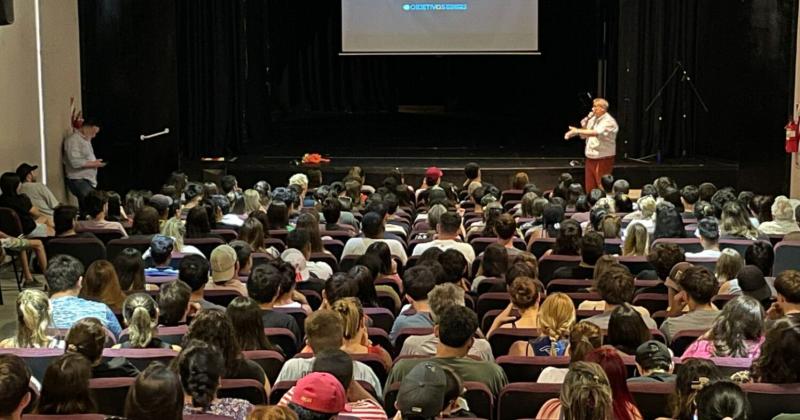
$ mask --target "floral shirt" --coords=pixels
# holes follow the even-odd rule
[[[192,406],[190,402],[185,404],[183,410],[183,415],[202,414],[209,414],[228,417],[237,420],[245,420],[254,407],[250,402],[241,399],[227,398],[216,399],[206,410]]]

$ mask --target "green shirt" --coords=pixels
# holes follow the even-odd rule
[[[495,397],[499,395],[503,387],[508,384],[507,377],[501,367],[494,362],[480,361],[466,357],[462,358],[454,358],[450,357],[446,358],[435,357],[430,359],[421,358],[415,359],[405,359],[400,361],[394,365],[387,380],[384,390],[388,390],[389,386],[396,382],[401,382],[403,379],[418,363],[429,360],[451,368],[458,374],[463,381],[468,382],[480,382],[485,384],[491,391]]]

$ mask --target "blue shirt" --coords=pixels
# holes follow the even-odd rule
[[[156,277],[176,277],[179,275],[179,271],[177,269],[170,267],[153,267],[145,269],[145,276]]]
[[[69,296],[53,299],[51,301],[53,321],[56,328],[61,329],[68,329],[76,322],[81,319],[88,317],[93,317],[99,319],[103,324],[107,328],[116,336],[120,334],[122,329],[116,317],[109,307],[103,303],[96,302],[73,296]]]
[[[415,312],[413,309],[400,314],[395,320],[389,336],[390,340],[394,343],[401,330],[405,328],[433,328],[434,324],[429,312]]]

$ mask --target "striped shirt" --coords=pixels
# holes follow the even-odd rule
[[[94,317],[100,320],[104,326],[110,330],[114,335],[118,337],[122,329],[117,318],[108,306],[100,302],[96,302],[73,296],[66,296],[51,300],[53,322],[56,328],[61,329],[68,329],[76,322],[81,319],[88,317]]]
[[[365,399],[354,402],[348,402],[346,411],[338,413],[343,416],[354,417],[367,420],[387,420],[387,415],[383,408],[373,400]],[[291,400],[293,395],[294,387],[291,387],[276,405],[281,406],[288,406],[288,404]]]

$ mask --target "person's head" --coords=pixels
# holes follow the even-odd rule
[[[481,264],[479,273],[487,277],[502,277],[508,269],[508,254],[505,248],[499,244],[491,244],[485,250]]]
[[[783,304],[800,305],[800,271],[794,270],[786,270],[777,275],[774,282],[774,287],[777,293],[777,300],[779,304]]]
[[[631,418],[629,411],[629,406],[635,403],[626,383],[627,373],[627,369],[622,359],[617,350],[610,346],[603,346],[594,350],[587,355],[584,361],[595,363],[601,366],[607,377],[612,391],[614,418],[619,419]]]
[[[192,290],[184,281],[178,280],[176,281],[167,283],[161,286],[158,297],[159,317],[159,323],[168,326],[174,326],[180,324],[184,320],[189,308]]]
[[[178,217],[173,217],[165,222],[162,228],[161,233],[165,236],[172,238],[174,242],[174,250],[179,252],[183,249],[184,245],[184,237],[186,233],[186,228],[182,221]]]
[[[356,280],[346,273],[334,273],[325,283],[323,293],[323,298],[329,306],[339,299],[347,297],[357,297],[359,290],[359,286]]]
[[[505,241],[509,241],[515,236],[517,227],[516,222],[513,217],[509,214],[505,213],[498,217],[494,226],[495,232],[498,238]]]
[[[684,203],[684,207],[685,205],[691,206],[695,204],[700,198],[699,191],[698,187],[694,185],[685,185],[680,191],[681,198]]]
[[[210,258],[211,274],[213,282],[224,282],[236,278],[239,268],[237,255],[235,250],[230,246],[225,244],[216,247],[212,252]]]
[[[603,337],[602,330],[596,325],[587,321],[581,321],[572,326],[569,333],[569,351],[571,363],[585,360],[586,356],[595,349],[603,346]]]
[[[405,271],[403,278],[404,289],[407,296],[414,301],[423,301],[427,300],[428,293],[436,286],[436,280],[432,272],[428,268],[415,266]]]
[[[728,380],[719,380],[703,387],[697,394],[695,401],[697,408],[697,414],[696,418],[699,420],[722,420],[726,419],[735,420],[747,420],[749,416],[750,406],[745,394],[738,384]]]
[[[244,214],[248,214],[261,208],[260,195],[255,189],[249,189],[244,191],[243,195],[244,201]]]
[[[676,207],[672,204],[668,202],[663,202],[657,205],[656,212],[654,237],[655,239],[664,238],[681,238],[686,236],[686,232],[684,226],[681,215]]]
[[[380,262],[380,274],[387,275],[392,273],[392,258],[389,246],[384,242],[377,241],[371,244],[367,249],[365,255],[375,256]]]
[[[315,359],[312,366],[312,372],[321,372],[330,374],[337,379],[344,389],[348,389],[353,379],[353,362],[350,355],[339,349],[329,349],[315,354]]]
[[[434,333],[438,337],[441,344],[449,348],[458,349],[462,350],[465,356],[473,341],[473,336],[478,327],[478,321],[477,316],[474,311],[463,306],[457,305],[453,305],[443,309],[438,315],[439,319],[438,323],[434,328]]]
[[[265,334],[263,333],[264,327],[261,308],[258,302],[249,297],[239,296],[230,302],[225,313],[231,323],[234,330],[236,340],[240,347],[243,351],[256,350],[267,350],[273,348]]]
[[[741,206],[750,213],[755,215],[760,223],[774,220],[773,218],[772,208],[775,200],[772,196],[766,195],[756,195],[750,202],[750,207],[748,210],[742,202]]]
[[[38,165],[32,165],[25,163],[21,163],[17,168],[15,172],[20,179],[21,183],[30,182],[36,182],[37,180],[35,171],[38,169]]]
[[[597,261],[604,253],[604,240],[602,236],[595,232],[589,232],[582,236],[579,241],[579,251],[582,260],[586,265],[594,266]]]
[[[625,195],[629,194],[630,186],[629,182],[624,179],[618,179],[613,182],[611,191],[614,195],[621,194],[625,194]]]
[[[77,207],[68,205],[59,205],[54,210],[53,219],[55,232],[57,236],[71,231],[75,228],[75,224],[79,211]]]
[[[705,248],[709,248],[717,245],[719,241],[719,222],[715,217],[711,216],[700,220],[698,224],[698,232]]]
[[[374,212],[369,212],[363,217],[362,224],[362,230],[365,236],[365,237],[373,239],[383,239],[384,229],[384,220],[382,216],[378,213]]]
[[[12,172],[5,172],[0,177],[0,189],[3,195],[14,196],[19,195],[19,190],[21,182],[20,177],[16,173]]]
[[[643,376],[649,376],[650,374],[659,372],[664,373],[672,373],[674,366],[670,351],[666,345],[656,340],[650,340],[643,343],[636,348],[635,359],[638,371]]]
[[[125,417],[130,420],[144,420],[153,419],[178,420],[183,418],[182,414],[184,398],[182,386],[178,375],[172,370],[160,362],[153,362],[137,376],[135,382],[129,389],[125,402]]]
[[[527,173],[523,172],[517,172],[514,176],[512,180],[512,189],[518,190],[522,190],[525,185],[529,183],[529,177]]]
[[[216,397],[216,392],[220,384],[220,379],[225,375],[225,363],[220,349],[216,348],[212,343],[197,339],[189,340],[178,356],[176,364],[184,395],[191,397],[191,406],[200,408],[207,409]]]
[[[609,174],[606,174],[601,176],[601,185],[603,189],[606,193],[611,193],[615,182],[613,175]]]
[[[561,223],[553,247],[553,253],[559,255],[578,255],[582,236],[582,230],[579,223],[571,218]]]
[[[506,285],[510,286],[515,279],[521,277],[529,277],[534,279],[538,279],[539,270],[538,269],[538,262],[534,255],[526,252],[524,253],[519,253],[510,260],[508,269],[505,274]]]
[[[752,362],[751,375],[756,382],[775,383],[795,383],[800,382],[800,360],[797,356],[797,349],[800,344],[800,320],[795,316],[789,316],[776,321],[767,332],[759,357]]]
[[[708,217],[717,217],[718,215],[715,207],[710,202],[704,201],[698,201],[694,206],[693,214],[696,219],[701,220]]]
[[[187,233],[193,235],[203,235],[209,233],[211,229],[211,221],[206,206],[198,206],[189,210],[185,224]]]
[[[709,338],[714,344],[714,352],[716,357],[748,357],[751,350],[748,342],[758,341],[764,333],[764,324],[765,312],[760,302],[749,296],[740,295],[726,303],[710,328]]]
[[[653,245],[651,250],[647,257],[648,262],[654,267],[660,280],[665,280],[667,279],[672,268],[677,264],[685,261],[685,255],[683,250],[677,244],[671,243],[658,243]]]
[[[438,259],[445,273],[445,281],[452,283],[457,283],[461,281],[467,273],[468,263],[466,259],[462,253],[454,249],[448,249],[441,254]]]
[[[239,239],[249,244],[254,249],[259,249],[264,247],[265,232],[263,224],[256,217],[249,217],[244,222],[239,231]]]
[[[257,266],[251,272],[247,284],[248,295],[260,303],[264,304],[273,302],[283,294],[291,291],[294,284],[295,274],[294,268],[289,264],[280,260],[276,260]]]
[[[645,256],[648,254],[649,244],[649,235],[646,227],[640,223],[631,223],[628,228],[623,246],[623,256]]]
[[[31,374],[22,358],[11,354],[0,354],[0,417],[5,418],[19,418],[22,412],[28,405],[31,401],[33,397],[30,388],[30,384]]]
[[[307,343],[315,353],[333,349],[337,349],[342,346],[344,339],[344,334],[343,325],[340,314],[333,310],[323,309],[315,311],[306,318],[304,325]]]
[[[53,361],[46,369],[42,383],[41,392],[38,404],[37,413],[47,415],[64,415],[90,413],[96,411],[96,406],[90,393],[89,384],[92,373],[90,363],[84,356],[71,352],[67,352]]]
[[[323,245],[320,232],[318,215],[315,211],[307,213],[303,213],[298,217],[295,230],[287,235],[287,240],[292,233],[298,231],[303,231],[307,234],[311,252],[313,253],[325,251]]]
[[[337,224],[341,215],[341,203],[337,198],[333,197],[328,197],[323,201],[322,206],[322,213],[327,224]]]
[[[651,339],[652,336],[649,329],[639,313],[629,304],[625,303],[617,307],[612,311],[609,319],[607,344],[629,355],[633,355],[641,344]]]
[[[542,303],[538,313],[538,324],[543,334],[551,338],[551,355],[556,355],[556,341],[569,337],[570,331],[576,320],[576,314],[575,307],[570,297],[564,293],[558,292],[549,294]]]
[[[430,313],[434,323],[438,323],[440,318],[438,314],[443,312],[445,308],[454,305],[464,306],[465,302],[463,289],[451,283],[447,283],[435,286],[428,294],[428,300],[431,311]]]
[[[87,317],[79,320],[72,325],[67,334],[65,339],[67,352],[79,353],[92,363],[98,362],[102,356],[102,352],[106,342],[107,335],[103,325],[99,319],[91,317]]]
[[[706,305],[710,303],[712,298],[717,294],[719,288],[719,284],[713,273],[708,268],[701,266],[694,266],[685,270],[683,276],[678,280],[678,284],[683,292],[686,296],[690,304],[699,305]]]
[[[474,162],[469,162],[471,163],[466,164],[464,168],[464,174],[468,180],[473,180],[480,177],[480,168],[479,164]]]
[[[62,292],[71,291],[77,294],[80,291],[82,276],[84,272],[84,268],[80,261],[74,257],[67,255],[57,255],[49,260],[45,276],[51,294]]]
[[[111,306],[118,308],[124,298],[113,264],[105,260],[97,260],[90,264],[87,268],[82,282],[81,297],[106,303]]]
[[[311,251],[311,247],[310,238],[308,231],[302,228],[297,228],[287,234],[286,241],[287,248],[292,249],[296,249],[302,252],[306,257],[310,256]]]
[[[647,195],[642,197],[637,201],[642,217],[646,219],[648,218],[652,218],[656,210],[656,200],[651,196]]]
[[[564,379],[559,396],[563,418],[571,420],[607,420],[613,418],[614,412],[612,390],[607,376],[602,367],[595,363],[581,361],[572,364]]]
[[[634,291],[634,278],[630,271],[624,265],[613,265],[606,270],[597,280],[597,290],[603,300],[609,305],[620,305],[624,303],[631,303]]]
[[[774,221],[787,221],[791,222],[794,221],[794,209],[791,204],[788,198],[783,195],[776,197],[774,202],[771,207],[772,216]]]
[[[258,405],[253,408],[247,418],[249,420],[299,420],[298,415],[287,406],[269,405]]]
[[[439,218],[437,225],[437,232],[441,235],[445,235],[449,237],[457,236],[462,223],[462,219],[457,213],[453,212],[444,212]]]
[[[597,97],[593,100],[592,105],[592,112],[595,116],[599,117],[605,114],[609,111],[609,103],[606,99]]]
[[[775,256],[773,247],[769,242],[761,241],[757,241],[750,245],[747,249],[744,256],[746,266],[747,265],[753,265],[759,267],[759,268],[765,276],[771,276]]]
[[[366,328],[364,320],[364,313],[360,301],[356,298],[342,298],[332,304],[332,310],[336,311],[340,316],[343,330],[343,336],[346,341],[356,340],[361,338],[360,334],[364,333]]]
[[[740,254],[733,248],[725,248],[721,253],[716,265],[715,272],[717,279],[721,282],[735,279],[739,272],[744,267],[744,260]]]
[[[508,291],[511,301],[515,307],[524,312],[530,308],[538,308],[540,297],[544,292],[544,288],[539,281],[529,277],[517,277],[508,287]]]
[[[250,244],[244,241],[240,240],[236,240],[229,243],[229,245],[235,250],[240,273],[248,273],[252,267],[252,257],[253,249]]]
[[[15,305],[17,326],[15,335],[16,343],[16,347],[23,348],[43,347],[46,348],[50,343],[50,339],[47,334],[47,330],[51,322],[51,307],[47,295],[42,291],[35,289],[24,289],[18,294]]]
[[[751,224],[747,211],[736,201],[728,201],[722,208],[722,212],[720,230],[723,235],[738,236],[750,239],[756,239],[758,235],[757,231]]]
[[[440,364],[429,361],[425,361],[414,366],[404,378],[400,385],[395,405],[403,419],[411,419],[424,420],[438,418],[447,402],[445,398],[447,387],[447,375]]]
[[[159,224],[160,216],[157,210],[150,206],[144,206],[134,214],[134,219],[132,225],[132,230],[139,235],[154,235],[159,233]],[[187,222],[188,224],[188,217]]]
[[[154,336],[158,324],[159,314],[159,309],[157,304],[153,298],[148,294],[144,293],[135,293],[127,297],[124,302],[122,308],[123,317],[129,331],[129,341],[134,348],[146,348]]]
[[[743,295],[750,296],[762,303],[765,308],[768,308],[771,304],[772,291],[766,281],[764,275],[759,268],[753,265],[745,265],[740,271],[737,276],[739,286]]]
[[[193,340],[200,340],[216,348],[222,357],[226,370],[230,372],[236,367],[237,360],[241,358],[241,351],[236,340],[232,323],[225,315],[224,311],[215,309],[207,309],[199,312],[193,319],[183,340],[184,343],[189,343]]]
[[[710,359],[689,358],[683,361],[681,369],[678,370],[676,377],[674,394],[670,397],[670,410],[672,414],[672,418],[679,420],[692,420],[695,409],[695,399],[697,392],[701,389],[703,385],[709,382],[723,377],[721,371]]]
[[[150,254],[153,261],[157,266],[163,266],[168,264],[175,246],[174,240],[170,237],[158,234],[151,239],[150,250]]]
[[[94,190],[84,198],[84,205],[86,213],[91,217],[94,218],[105,212],[108,201],[106,196],[104,192],[96,190]]]

